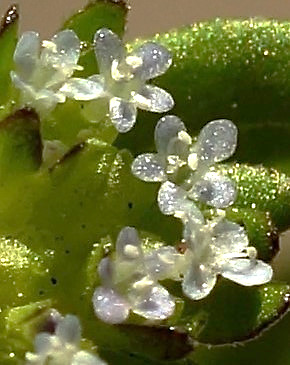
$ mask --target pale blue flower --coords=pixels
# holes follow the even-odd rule
[[[100,74],[91,76],[90,80],[95,81],[102,92],[101,96],[106,97],[109,101],[109,114],[112,122],[119,132],[124,133],[132,129],[136,121],[137,112],[137,108],[154,112],[161,113],[166,112],[173,107],[174,102],[170,94],[164,90],[154,85],[146,85],[146,81],[154,78],[165,73],[172,63],[172,59],[168,50],[162,46],[156,43],[148,42],[132,52],[128,54],[120,38],[109,29],[104,28],[97,31],[94,39],[95,51],[99,67]]]
[[[167,318],[174,313],[175,306],[175,301],[166,289],[159,284],[157,280],[162,280],[166,278],[178,278],[183,257],[172,246],[165,246],[147,253],[143,252],[141,242],[135,229],[131,227],[126,227],[121,230],[116,243],[116,252],[114,258],[105,258],[101,260],[98,270],[101,279],[102,285],[95,290],[93,297],[93,305],[97,317],[106,322],[114,324],[123,322],[127,319],[131,310],[135,313],[149,320],[162,320]]]
[[[234,153],[237,142],[237,129],[233,123],[225,119],[217,120],[210,122],[202,129],[196,142],[187,134],[184,123],[178,118],[174,116],[165,116],[158,121],[155,130],[155,142],[158,153],[147,153],[137,156],[132,165],[132,173],[137,177],[146,182],[161,182],[161,186],[158,195],[158,202],[161,212],[168,215],[177,214],[185,210],[185,206],[190,204],[192,209],[199,215],[196,207],[195,209],[194,201],[202,202],[219,209],[226,208],[234,202],[236,195],[234,184],[230,179],[212,170],[215,163],[220,162],[228,158]]]
[[[27,352],[25,358],[26,360],[25,365],[106,365],[106,363],[97,356],[90,353],[79,349],[81,337],[81,328],[80,323],[77,317],[73,315],[66,315],[63,319],[62,317],[57,325],[54,334],[43,332],[40,333],[36,336],[34,345],[35,349],[35,353]]]
[[[83,68],[77,64],[80,56],[80,41],[74,31],[70,30],[64,30],[53,36],[50,41],[41,41],[38,33],[30,31],[24,33],[20,38],[16,47],[14,55],[15,71],[11,71],[11,78],[14,84],[21,91],[21,107],[33,107],[40,113],[44,114],[50,112],[59,103],[64,103],[67,97],[83,101],[95,99],[100,91],[97,84],[92,81],[80,78],[73,78],[72,76],[75,70],[80,70]]]

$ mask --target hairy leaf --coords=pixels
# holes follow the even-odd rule
[[[270,213],[270,217],[274,224],[279,230],[280,232],[290,227],[290,180],[286,175],[275,170],[266,168],[260,166],[252,167],[254,166],[235,164],[225,168],[221,167],[221,171],[229,176],[236,184],[238,191],[238,195],[233,207],[242,208],[250,208],[254,211],[256,210]]]
[[[279,283],[272,282],[259,287],[243,287],[226,280],[221,279],[212,292],[208,297],[200,301],[185,301],[184,309],[180,317],[175,319],[176,322],[170,324],[184,327],[195,339],[203,343],[214,344],[221,344],[241,341],[255,337],[262,330],[278,319],[285,313],[289,306],[289,297],[290,289],[288,285]]]

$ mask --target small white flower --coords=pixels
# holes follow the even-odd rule
[[[235,201],[235,188],[231,180],[211,170],[213,165],[228,158],[234,153],[237,142],[237,130],[234,124],[230,121],[223,119],[210,122],[202,129],[196,142],[192,141],[186,130],[184,123],[178,118],[174,116],[165,116],[158,121],[155,130],[155,140],[157,153],[148,153],[140,155],[135,159],[132,165],[132,173],[145,182],[162,182],[158,195],[158,203],[162,213],[169,215],[184,211],[185,205],[189,205],[189,199],[202,202],[219,209],[227,207]],[[191,208],[199,214],[191,200]]]
[[[67,315],[59,321],[54,334],[43,332],[38,334],[35,339],[35,353],[27,352],[26,355],[26,365],[106,365],[106,363],[96,356],[86,351],[79,350],[79,345],[81,338],[81,329],[79,321],[77,317],[72,315]]]
[[[256,258],[256,249],[249,246],[248,238],[244,228],[235,223],[219,218],[206,224],[198,224],[189,217],[184,216],[184,238],[187,248],[185,255],[184,278],[182,284],[183,291],[185,295],[194,300],[200,300],[207,296],[211,291],[215,285],[218,274],[241,285],[247,286],[260,285],[270,281],[273,273],[271,266]]]
[[[78,62],[80,55],[80,42],[76,34],[71,30],[64,30],[55,35],[50,41],[41,41],[38,33],[30,31],[23,34],[19,40],[14,53],[15,71],[11,71],[11,78],[15,86],[21,90],[21,98],[22,106],[27,106],[35,108],[39,113],[46,113],[50,111],[55,107],[57,103],[64,103],[67,96],[78,100],[93,100],[99,92],[98,85],[92,81],[79,78],[70,78],[75,70],[81,70],[82,66],[78,66]]]
[[[128,55],[121,40],[109,29],[104,28],[97,31],[94,38],[95,50],[100,72],[100,75],[92,75],[89,80],[95,81],[102,93],[95,97],[103,96],[109,98],[109,111],[110,117],[117,130],[122,133],[128,132],[134,125],[136,121],[137,108],[160,113],[170,110],[174,104],[172,97],[164,90],[152,85],[145,85],[146,81],[154,78],[166,72],[172,62],[171,54],[162,46],[152,42],[146,43]]]
[[[102,286],[95,289],[93,297],[93,304],[96,316],[105,322],[114,324],[123,322],[128,318],[130,310],[139,315],[151,320],[162,320],[167,318],[174,312],[175,304],[174,300],[165,288],[157,282],[166,278],[178,279],[183,257],[173,247],[167,246],[154,250],[148,253],[143,252],[137,231],[133,228],[129,227],[125,227],[119,234],[116,244],[116,255],[114,259],[106,258],[102,259],[98,269],[100,277],[102,281]]]

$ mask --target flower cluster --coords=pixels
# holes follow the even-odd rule
[[[80,323],[77,317],[73,315],[66,315],[64,318],[60,317],[53,334],[46,332],[42,332],[37,335],[35,339],[35,353],[27,352],[26,355],[26,365],[106,365],[106,363],[97,356],[85,351],[79,349],[79,346],[81,338],[81,330]]]
[[[207,296],[213,288],[219,275],[245,286],[258,285],[268,282],[272,277],[272,270],[271,266],[256,259],[257,253],[255,247],[249,247],[249,242],[244,228],[235,223],[226,220],[224,209],[234,203],[236,196],[236,190],[232,181],[215,170],[215,164],[231,157],[237,146],[237,129],[231,121],[223,119],[210,122],[203,127],[196,141],[193,141],[186,131],[184,123],[178,118],[174,116],[165,116],[156,125],[155,132],[156,154],[148,153],[140,155],[135,159],[132,165],[132,174],[146,182],[160,182],[161,186],[159,190],[157,200],[161,212],[166,215],[172,215],[181,219],[184,225],[183,240],[186,248],[180,273],[183,291],[185,295],[194,300],[198,300]],[[199,207],[202,203],[216,209],[216,218],[206,221]]]
[[[93,75],[86,79],[72,77],[74,71],[83,69],[78,63],[81,52],[80,41],[75,33],[71,30],[65,30],[57,34],[49,41],[40,42],[39,35],[34,32],[25,32],[19,40],[14,54],[15,70],[11,72],[11,77],[14,84],[21,92],[21,105],[33,107],[40,113],[44,114],[52,110],[59,103],[64,103],[67,97],[82,101],[88,101],[103,98],[108,99],[108,112],[112,122],[120,133],[128,132],[136,122],[137,107],[142,109],[160,113],[170,110],[174,104],[172,97],[164,90],[152,85],[146,85],[146,81],[154,78],[166,72],[172,62],[171,54],[164,47],[152,42],[146,43],[128,55],[124,46],[118,36],[108,29],[104,28],[97,31],[94,38],[95,51],[99,67],[100,74]]]
[[[224,119],[214,120],[205,125],[196,139],[192,139],[182,121],[177,116],[169,115],[160,119],[155,128],[156,153],[147,153],[137,156],[131,166],[132,173],[138,178],[146,182],[157,182],[161,184],[157,198],[160,211],[166,215],[173,215],[183,222],[183,241],[185,249],[182,254],[172,246],[162,246],[158,248],[145,250],[135,228],[124,227],[118,235],[114,254],[102,259],[98,268],[101,285],[95,289],[92,300],[96,316],[105,322],[112,324],[121,323],[129,318],[130,311],[151,321],[161,321],[171,316],[175,309],[175,299],[160,281],[167,279],[181,282],[184,295],[193,300],[204,299],[215,286],[218,275],[244,286],[260,285],[272,279],[272,268],[257,258],[256,248],[250,246],[245,229],[237,224],[226,219],[225,209],[234,203],[237,194],[233,181],[220,173],[216,164],[232,157],[237,145],[237,128],[231,121]],[[11,72],[12,81],[21,92],[21,105],[33,107],[41,114],[49,113],[58,103],[64,103],[68,97],[82,102],[102,98],[114,127],[122,134],[132,129],[136,121],[138,108],[159,113],[168,112],[174,105],[174,100],[168,92],[146,82],[165,73],[172,64],[172,58],[168,50],[156,43],[149,42],[128,53],[121,40],[110,29],[98,29],[94,37],[94,48],[100,72],[86,79],[73,77],[74,71],[83,69],[78,64],[81,54],[80,40],[72,30],[65,30],[57,34],[49,41],[40,42],[39,35],[34,32],[27,32],[20,38],[14,54],[15,70]],[[35,354],[26,353],[27,364],[105,364],[99,358],[79,349],[80,327],[76,316],[67,316],[58,323],[54,334],[42,333],[35,338]],[[201,209],[205,206],[214,211],[211,219],[205,219]]]

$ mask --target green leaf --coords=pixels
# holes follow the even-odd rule
[[[111,326],[97,320],[93,312],[91,300],[91,292],[87,288],[87,262],[99,239],[109,233],[115,238],[122,227],[129,225],[140,227],[145,212],[150,211],[155,199],[155,187],[142,183],[131,174],[130,165],[133,157],[126,151],[121,151],[97,140],[91,139],[83,146],[69,154],[52,169],[42,170],[11,182],[3,183],[0,187],[0,199],[4,202],[0,214],[0,234],[22,242],[43,258],[46,270],[46,275],[33,282],[33,289],[30,296],[30,301],[37,301],[45,299],[52,299],[60,313],[76,313],[83,323],[85,337],[107,350],[131,352],[132,342],[137,352],[146,356],[160,358],[168,354],[166,342],[176,340],[176,347],[172,346],[172,359],[181,356],[189,351],[189,347],[183,344],[188,335],[179,336],[173,331],[164,329],[167,340],[163,342],[149,340],[158,329],[149,330],[146,326],[142,331],[139,327],[126,328]],[[1,291],[8,291],[15,276],[10,274]],[[12,306],[17,298],[17,293],[12,293],[7,299],[7,304]],[[169,227],[168,234],[172,231],[177,234],[165,218],[166,225],[161,228]],[[144,348],[143,338],[147,338],[148,346]],[[143,193],[147,196],[149,200],[143,200]],[[163,217],[157,209],[157,216]],[[97,259],[102,258],[101,253]],[[17,287],[21,287],[21,282]]]
[[[0,197],[4,202],[0,215],[0,233],[21,241],[45,259],[45,266],[48,270],[46,275],[34,283],[34,290],[31,295],[31,300],[52,299],[56,304],[56,308],[63,313],[76,313],[83,321],[85,336],[105,350],[109,350],[130,352],[133,342],[136,352],[146,357],[164,358],[166,346],[163,341],[153,342],[145,349],[142,335],[149,339],[152,335],[147,327],[137,326],[126,327],[122,326],[114,327],[102,323],[96,319],[92,309],[91,298],[95,284],[93,280],[88,282],[88,277],[92,277],[98,263],[105,253],[104,247],[108,247],[108,242],[102,241],[100,246],[95,243],[109,233],[114,241],[120,229],[127,225],[135,226],[140,230],[146,230],[158,236],[167,243],[176,243],[181,236],[181,226],[178,220],[164,216],[159,212],[156,202],[156,193],[158,185],[145,183],[137,179],[131,174],[130,167],[132,156],[126,151],[119,151],[114,147],[95,139],[90,139],[84,146],[74,150],[50,170],[44,170],[27,174],[23,179],[5,183],[0,188]],[[243,288],[233,284],[221,284],[208,299],[198,303],[185,300],[186,305],[184,310],[180,309],[168,326],[184,326],[194,338],[202,334],[201,340],[207,338],[213,342],[242,339],[257,331],[273,319],[274,311],[281,307],[281,295],[274,295],[276,301],[269,302],[267,318],[259,312],[263,305],[261,288]],[[267,235],[274,230],[265,212],[273,210],[278,218],[277,207],[273,202],[286,204],[288,193],[287,182],[282,175],[275,179],[275,186],[281,195],[271,197],[274,201],[268,200],[266,206],[262,196],[258,213],[251,214],[250,204],[258,204],[256,187],[251,187],[258,176],[269,189],[273,189],[273,172],[263,169],[263,173],[247,166],[243,166],[241,171],[236,165],[223,168],[234,177],[244,170],[244,177],[236,180],[243,193],[249,188],[247,204],[239,204],[227,212],[236,220],[240,220],[250,228],[251,237],[261,256],[270,259],[273,254],[273,242]],[[222,309],[213,307],[206,301],[222,302],[225,295],[236,306],[247,298],[249,317],[239,333],[229,328],[237,320],[232,315],[227,319],[229,323],[221,340],[215,338],[210,327],[205,326],[207,319],[213,315],[209,310],[211,306],[217,314]],[[188,350],[177,341],[175,351],[170,355],[172,359],[181,356],[180,348],[184,351],[183,356]],[[7,305],[13,305],[13,298],[9,297]],[[289,288],[281,288],[283,296]],[[172,292],[184,300],[178,291]],[[250,222],[254,217],[258,226]],[[9,279],[3,290],[9,287]],[[63,271],[65,262],[69,263]],[[250,303],[254,309],[250,312]],[[28,149],[28,155],[33,153]]]
[[[155,36],[153,39],[169,48],[173,55],[174,64],[169,71],[154,82],[171,93],[177,105],[170,113],[177,115],[183,120],[191,133],[196,136],[202,126],[208,121],[221,118],[228,118],[238,125],[240,133],[240,142],[236,157],[241,161],[264,164],[272,167],[283,167],[285,172],[290,170],[288,140],[289,132],[290,84],[290,71],[288,62],[290,42],[289,31],[290,23],[259,19],[243,20],[222,20],[218,19],[211,22],[204,22]],[[124,136],[119,136],[118,145],[127,147],[136,153],[152,150],[153,139],[142,138],[148,135],[152,135],[159,115],[139,113],[138,123],[135,129]],[[139,46],[143,41],[139,40],[130,47]]]
[[[18,240],[7,237],[0,237],[0,255],[1,259],[0,272],[1,289],[0,294],[0,306],[1,312],[8,307],[23,305],[23,303],[28,303],[31,299],[39,295],[38,291],[38,287],[41,282],[49,282],[48,275],[46,268],[43,262],[43,256],[41,257],[24,244]]]
[[[254,166],[234,164],[222,167],[218,170],[229,176],[236,184],[238,191],[238,195],[233,207],[238,208],[250,208],[254,211],[256,210],[270,213],[270,217],[273,223],[278,229],[280,232],[286,230],[290,225],[290,180],[286,175],[275,170],[266,168],[260,166],[252,167]]]
[[[11,111],[13,107],[14,103],[15,94],[15,90],[12,85],[10,76],[10,72],[13,68],[13,56],[17,41],[18,29],[18,19],[19,21],[18,9],[16,5],[12,5],[8,10],[2,19],[0,26],[0,47],[1,51],[0,74],[0,119],[1,119],[8,115]]]
[[[263,333],[264,334],[254,341],[250,341],[240,346],[221,346],[208,348],[207,346],[199,346],[196,350],[193,356],[198,365],[234,365],[254,364],[273,365],[286,365],[289,361],[289,339],[290,313],[288,313],[280,322]]]
[[[255,337],[262,330],[267,327],[279,318],[289,308],[289,299],[290,287],[285,284],[272,282],[259,287],[243,287],[226,280],[220,280],[210,295],[206,298],[200,301],[194,301],[185,300],[184,310],[180,317],[170,324],[180,326],[186,329],[194,338],[203,343],[214,344],[221,344],[242,341]]]
[[[75,31],[81,40],[84,42],[82,55],[80,59],[80,64],[84,67],[83,71],[77,73],[78,76],[86,76],[97,73],[98,68],[94,52],[92,48],[92,44],[95,32],[100,28],[107,27],[120,36],[122,36],[125,28],[128,9],[128,3],[124,0],[92,0],[85,8],[74,15],[64,23],[63,28],[66,29],[71,29]]]

